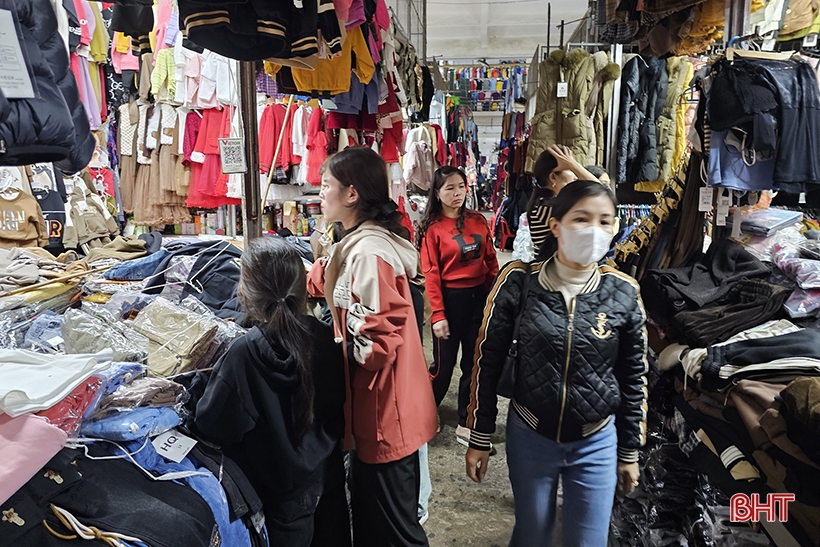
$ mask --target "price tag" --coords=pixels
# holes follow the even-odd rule
[[[0,9],[0,29],[4,29],[0,34],[0,88],[7,99],[17,99],[34,98],[35,95],[23,52],[17,37],[15,21],[16,15],[8,10]]]
[[[178,432],[173,429],[158,436],[151,441],[158,454],[162,456],[166,459],[177,463],[181,462],[197,443],[197,441]]]
[[[244,143],[241,138],[218,138],[221,164],[223,174],[241,174],[247,172]]]
[[[80,201],[78,201],[77,204],[78,209],[82,212],[87,212],[89,208],[88,207],[87,202],[84,200]]]
[[[733,213],[733,217],[732,228],[731,239],[738,240],[741,236],[741,227],[742,221],[740,207],[737,207]]]
[[[46,342],[53,347],[56,348],[65,341],[64,340],[63,338],[59,336],[55,336],[47,340]]]
[[[568,83],[564,82],[559,82],[557,85],[557,97],[560,98],[566,98],[568,95]]]
[[[722,190],[718,197],[718,202],[717,215],[724,217],[728,215],[730,204],[731,206],[731,199],[730,195],[725,194]]]
[[[714,189],[709,187],[705,187],[700,189],[699,196],[699,203],[698,212],[708,212],[712,210],[713,199],[714,193]]]
[[[806,194],[805,192],[801,192],[799,195],[799,201],[798,199],[799,204],[806,204]]]
[[[777,42],[775,38],[770,38],[764,40],[761,46],[761,50],[766,51],[774,51],[775,46]]]
[[[818,42],[818,33],[813,33],[815,34],[810,34],[805,37],[803,41],[803,46],[809,48],[817,46]]]
[[[715,218],[715,225],[720,227],[725,226],[726,226],[726,216],[721,214],[717,214]]]

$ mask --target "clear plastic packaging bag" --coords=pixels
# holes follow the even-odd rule
[[[39,413],[39,415],[48,419],[50,423],[68,433],[68,437],[73,437],[79,430],[85,415],[95,404],[98,400],[97,396],[105,383],[102,379],[96,376],[92,376],[78,386],[60,402],[48,409]]]
[[[166,406],[181,407],[191,398],[183,386],[171,380],[163,378],[142,377],[120,386],[112,393],[103,398],[91,419],[101,419],[122,412],[141,407],[161,407]]]
[[[233,340],[242,336],[246,333],[246,330],[234,322],[224,320],[218,317],[206,306],[200,301],[192,296],[188,296],[180,302],[180,306],[193,312],[209,318],[215,322],[218,328],[217,333],[209,349],[202,357],[192,368],[203,368],[213,365],[218,358],[227,350]]]
[[[138,332],[148,338],[148,365],[152,374],[163,377],[170,376],[191,370],[196,367],[207,353],[213,340],[217,334],[218,326],[213,318],[196,313],[171,302],[163,297],[158,297],[137,315],[136,319],[129,323]]]
[[[519,226],[514,241],[513,246],[512,259],[529,263],[535,259],[535,251],[530,232],[529,225],[526,213],[522,213],[519,220]]]
[[[118,320],[133,319],[143,309],[157,298],[157,296],[134,291],[125,291],[114,294],[111,298],[104,306],[107,311]]]
[[[801,258],[801,254],[800,247],[791,243],[784,243],[778,242],[773,247],[772,252],[772,256],[777,267],[792,278],[796,280],[800,288],[805,289],[820,289],[820,261],[805,258]]]
[[[88,420],[83,422],[80,429],[80,434],[85,437],[111,440],[116,441],[132,441],[158,435],[180,425],[182,419],[173,407],[141,407],[137,409],[121,412],[101,420]]]
[[[67,353],[93,353],[108,348],[113,349],[115,361],[144,362],[148,356],[148,340],[125,324],[118,322],[101,307],[93,307],[85,305],[82,310],[71,309],[66,312],[62,332]]]
[[[62,326],[64,321],[64,317],[53,312],[49,311],[40,315],[33,320],[31,326],[25,336],[25,347],[34,351],[49,352],[55,352],[64,349],[62,335]]]
[[[797,319],[816,316],[820,310],[820,290],[808,290],[797,288],[792,293],[784,305],[787,312],[792,319]]]

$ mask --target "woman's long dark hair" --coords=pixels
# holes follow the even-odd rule
[[[246,243],[241,259],[240,295],[244,309],[250,318],[259,323],[259,327],[268,339],[281,346],[295,361],[299,383],[292,400],[292,417],[296,435],[300,440],[313,424],[314,387],[311,364],[312,358],[310,332],[300,317],[306,314],[307,290],[304,263],[296,250],[282,239],[262,237]]]
[[[390,185],[387,170],[387,166],[381,156],[369,148],[355,147],[344,150],[329,157],[323,169],[328,171],[344,187],[354,186],[359,196],[356,208],[358,223],[372,221],[387,230],[410,241],[410,232],[402,223],[402,215],[388,193]]]
[[[466,174],[458,168],[450,166],[442,166],[435,172],[433,182],[430,189],[424,215],[420,221],[417,233],[416,243],[419,248],[426,233],[429,228],[443,213],[443,208],[442,203],[438,195],[439,190],[443,187],[449,177],[453,175],[457,175],[461,177],[466,187],[468,184]],[[459,215],[456,220],[456,227],[459,231],[463,230],[465,219],[468,213],[465,200],[459,212]]]

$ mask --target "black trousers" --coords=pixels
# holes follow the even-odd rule
[[[346,473],[343,453],[339,446],[333,453],[327,461],[324,488],[323,493],[315,512],[313,526],[314,532],[311,547],[351,547],[350,521],[346,490]]]
[[[461,351],[460,367],[462,374],[459,382],[458,395],[458,413],[459,425],[466,426],[467,408],[469,404],[471,380],[475,347],[486,301],[487,293],[483,286],[463,289],[443,289],[445,312],[451,334],[448,339],[439,339],[433,333],[433,350],[434,364],[432,370],[434,375],[433,384],[436,406],[440,405],[448,392],[460,347]]]
[[[352,481],[353,535],[355,547],[387,547],[428,546],[426,534],[418,519],[418,503],[420,484],[420,466],[418,452],[397,461],[380,464],[369,464],[362,462],[356,455],[352,457]]]

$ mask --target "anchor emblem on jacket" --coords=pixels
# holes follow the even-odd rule
[[[602,340],[609,338],[612,332],[611,330],[605,330],[608,319],[605,313],[602,312],[597,315],[597,327],[591,327],[591,331],[593,335]]]

